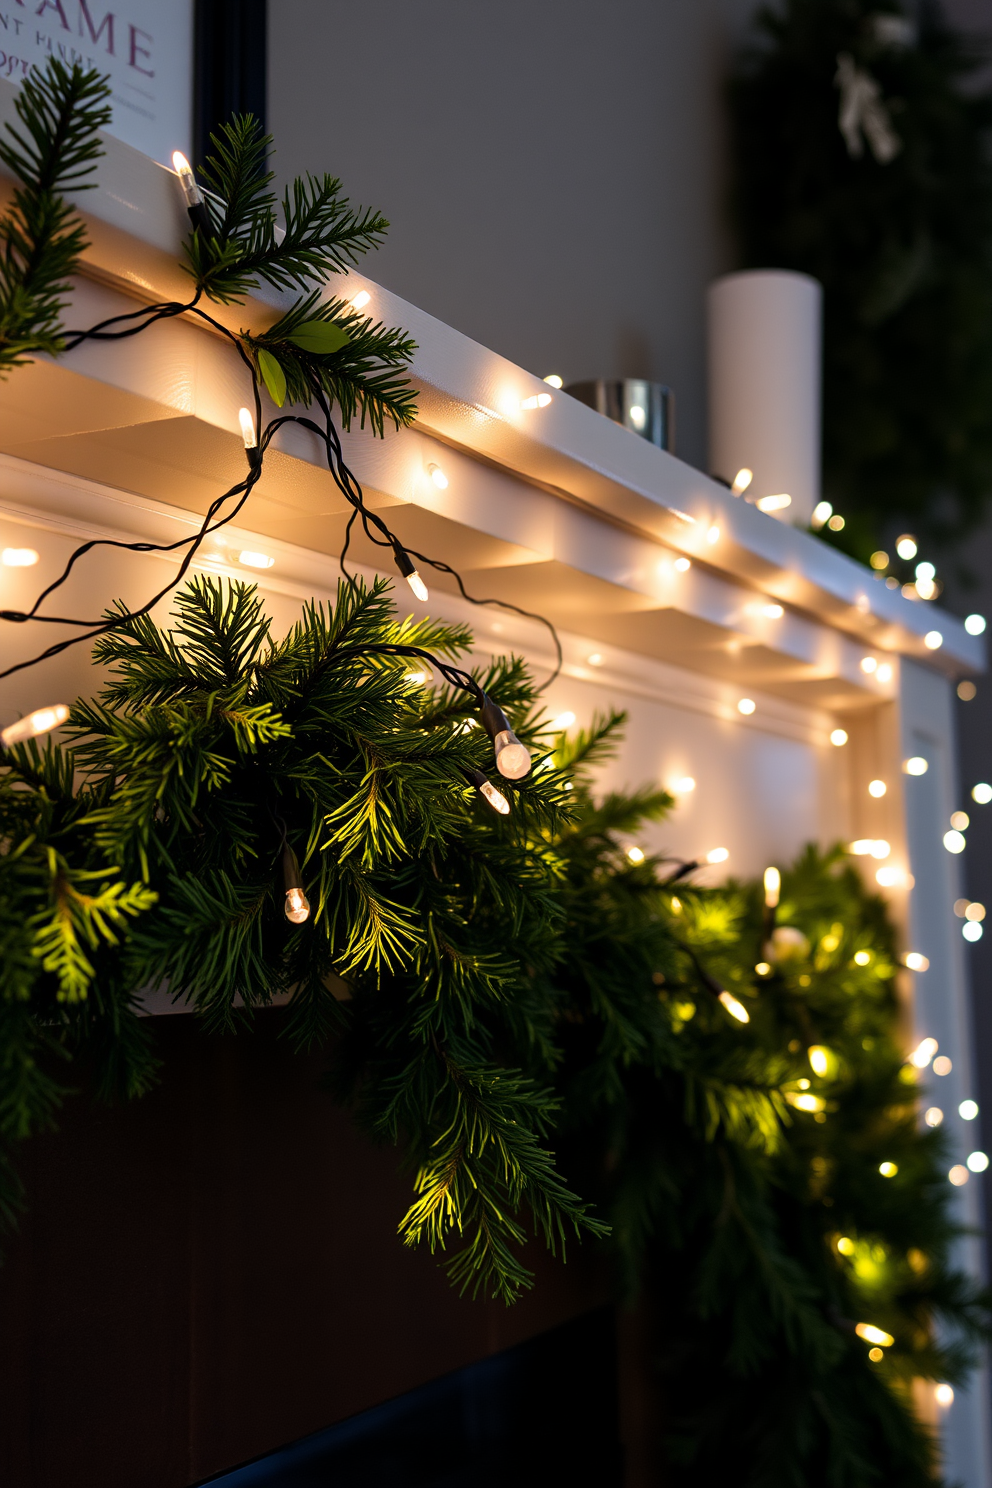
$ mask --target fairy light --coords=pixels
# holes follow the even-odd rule
[[[860,669],[867,674],[872,674],[877,670],[878,664],[877,658],[868,654],[862,658],[860,662]]]
[[[207,209],[190,163],[182,152],[175,151],[172,157],[174,170],[176,171],[186,202],[187,212],[193,227],[206,237],[213,237],[213,229]]]
[[[287,842],[283,850],[282,863],[284,886],[284,915],[293,924],[303,924],[310,917],[310,905],[304,890],[298,862],[295,853]]]
[[[719,1001],[734,1019],[742,1023],[747,1023],[751,1020],[747,1008],[730,993],[725,990],[719,993]]]
[[[921,973],[926,971],[929,967],[929,959],[921,953],[917,952],[908,952],[904,958],[904,963],[907,968],[915,972]]]
[[[811,519],[811,526],[815,532],[824,526],[833,514],[832,504],[826,501],[821,501],[816,506],[813,511]]]
[[[775,603],[768,603],[760,607],[760,614],[766,618],[773,619],[779,619],[783,617],[784,613],[784,609],[782,605]]]
[[[350,301],[350,307],[355,313],[360,312],[363,308],[370,303],[371,297],[370,293],[365,290],[361,290]]]
[[[932,1068],[934,1073],[940,1077],[944,1077],[950,1074],[953,1068],[952,1060],[947,1056],[943,1055],[939,1055],[933,1061]]]
[[[505,714],[488,696],[484,695],[480,716],[480,720],[493,742],[495,760],[498,771],[505,778],[515,780],[521,779],[529,773],[531,766],[531,753],[513,731]]]
[[[242,565],[262,570],[268,569],[274,566],[274,558],[262,552],[244,550],[239,555],[239,561]]]
[[[707,852],[706,857],[707,864],[716,864],[727,861],[730,855],[729,850],[724,847],[717,847]]]
[[[819,1113],[825,1109],[825,1102],[815,1094],[787,1092],[786,1097],[790,1105],[799,1110],[811,1113]]]
[[[808,1048],[807,1053],[810,1065],[816,1075],[822,1078],[828,1074],[831,1062],[831,1051],[824,1046],[815,1045]]]
[[[763,961],[756,964],[754,969],[756,974],[762,977],[766,977],[770,975],[772,970],[771,964]]]
[[[737,711],[746,717],[756,712],[756,705],[753,699],[747,698],[741,698],[737,704]]]
[[[966,1099],[959,1104],[958,1113],[961,1118],[966,1121],[971,1121],[977,1118],[979,1114],[979,1104],[972,1099]]]
[[[916,538],[909,534],[904,534],[898,538],[896,545],[896,551],[899,557],[907,561],[915,557],[918,550]]]
[[[846,524],[844,517],[839,514],[835,513],[828,520],[826,525],[830,531],[839,531],[843,530]]]
[[[673,568],[677,571],[681,573],[687,572],[691,567],[691,560],[683,556],[678,558],[674,561]]]
[[[970,819],[967,813],[961,810],[957,810],[951,814],[949,819],[951,828],[963,832],[970,826]]]
[[[553,400],[551,394],[547,393],[533,395],[521,400],[520,407],[523,410],[530,410],[544,408],[548,406]]]
[[[36,710],[13,724],[0,731],[0,744],[6,749],[53,731],[67,720],[70,712],[69,707],[63,704],[57,704]]]
[[[257,443],[257,437],[252,413],[246,406],[239,409],[239,423],[247,458],[251,467],[255,468],[259,462],[260,456]]]
[[[559,390],[563,387],[563,378],[557,374],[549,374],[543,378],[543,381],[550,386]]]
[[[883,550],[877,550],[870,555],[870,561],[871,568],[877,571],[882,571],[889,566],[889,554]]]
[[[767,908],[774,908],[778,906],[780,897],[781,881],[781,874],[777,867],[772,866],[765,869],[763,878],[764,892],[764,901]]]
[[[753,473],[751,469],[743,466],[737,473],[732,483],[731,488],[734,495],[739,496],[743,494],[751,484],[753,479]]]
[[[672,793],[680,795],[684,795],[692,793],[696,788],[696,782],[694,778],[690,776],[683,776],[674,781],[671,787]]]
[[[886,1178],[890,1178],[896,1176],[898,1172],[898,1165],[891,1161],[883,1161],[879,1166],[878,1170],[881,1175]],[[871,1340],[875,1342],[880,1340]]]
[[[927,1109],[924,1115],[924,1120],[928,1127],[935,1128],[941,1124],[944,1118],[944,1114],[942,1109],[934,1106]]]
[[[853,1240],[845,1236],[841,1236],[836,1243],[836,1248],[841,1255],[848,1256],[852,1255],[855,1250],[855,1245]]]
[[[856,965],[861,966],[866,966],[870,964],[871,956],[869,952],[865,950],[859,950],[854,955],[853,959]]]
[[[645,859],[645,855],[642,849],[635,845],[628,848],[627,853],[628,860],[635,865],[643,863]]]
[[[992,800],[992,785],[985,783],[978,783],[972,789],[971,794],[973,799],[977,804],[982,805],[989,804]]]
[[[858,1337],[876,1346],[889,1347],[894,1343],[894,1336],[882,1329],[869,1323],[858,1322],[855,1326],[855,1331]]]
[[[715,544],[719,541],[721,533],[718,525],[714,524],[708,528],[706,535],[706,542],[711,545]]]
[[[980,923],[973,921],[967,921],[962,927],[962,935],[969,943],[974,943],[981,939],[983,935],[983,928]]]
[[[969,1180],[969,1173],[967,1168],[961,1164],[956,1164],[948,1171],[948,1179],[951,1184],[957,1187],[964,1186]]]
[[[938,1041],[934,1038],[928,1037],[923,1039],[917,1047],[909,1056],[908,1063],[919,1069],[927,1068],[939,1048]]]
[[[912,776],[921,776],[925,774],[929,768],[928,762],[925,758],[918,756],[914,756],[903,761],[902,769],[905,774]]]
[[[470,769],[465,772],[470,784],[475,788],[491,808],[499,814],[504,816],[510,814],[510,804],[506,798],[487,778],[481,771]]]
[[[876,675],[876,680],[883,684],[887,684],[892,681],[893,673],[893,668],[890,663],[886,662],[879,665]]]
[[[966,840],[960,831],[952,829],[944,834],[942,839],[943,845],[947,851],[953,854],[959,854],[964,851],[966,844]]]
[[[947,1383],[937,1383],[934,1388],[934,1399],[938,1406],[945,1409],[949,1408],[953,1404],[954,1398],[954,1391],[952,1386]]]
[[[943,636],[939,631],[931,630],[924,637],[924,644],[927,649],[932,650],[937,650],[943,645]]]
[[[970,1153],[966,1160],[966,1165],[970,1171],[977,1174],[986,1171],[989,1166],[989,1156],[983,1151],[977,1150]]]
[[[875,798],[881,798],[886,794],[887,788],[885,782],[879,779],[873,779],[868,786],[868,791],[871,796]]]
[[[758,509],[764,513],[768,514],[785,509],[791,505],[792,501],[791,495],[784,493],[770,495],[757,499],[755,503]]]
[[[985,617],[976,613],[967,616],[964,622],[964,626],[968,634],[977,636],[985,632],[987,623]]]
[[[552,729],[558,731],[564,731],[573,725],[576,721],[576,715],[570,711],[566,711],[556,717],[551,724]]]
[[[409,555],[397,541],[394,545],[394,555],[398,570],[405,579],[417,599],[425,603],[429,597],[429,592],[423,579]]]
[[[449,484],[449,480],[442,468],[434,462],[427,465],[427,471],[434,485],[440,490],[444,490],[448,488]]]
[[[0,563],[7,567],[28,567],[36,565],[39,560],[39,555],[36,550],[29,548],[4,548],[0,554]]]
[[[832,730],[829,737],[831,745],[838,747],[842,747],[848,743],[849,737],[847,731],[841,728],[837,728]]]

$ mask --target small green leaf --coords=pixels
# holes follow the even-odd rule
[[[303,351],[321,355],[327,355],[338,351],[350,341],[350,335],[336,324],[325,320],[312,320],[303,323],[285,338]]]
[[[258,368],[269,394],[273,401],[278,407],[282,407],[285,401],[287,387],[285,374],[276,357],[260,347],[257,352]]]

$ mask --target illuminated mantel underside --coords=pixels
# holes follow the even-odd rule
[[[545,408],[522,410],[523,400],[549,391],[541,381],[358,274],[331,283],[334,293],[370,292],[369,314],[410,331],[420,345],[412,369],[421,408],[415,428],[377,440],[359,431],[345,437],[345,451],[373,507],[390,507],[390,523],[404,542],[459,567],[472,591],[539,608],[563,629],[587,639],[818,709],[848,712],[896,695],[899,671],[887,683],[860,670],[864,654],[914,657],[953,675],[983,667],[983,645],[952,618],[890,590],[826,545],[757,511],[715,482],[559,392]],[[115,491],[115,533],[144,535],[151,517],[199,513],[245,470],[236,414],[249,395],[245,369],[224,339],[190,319],[163,323],[130,341],[84,345],[57,364],[37,362],[0,384],[0,441],[8,497],[30,465],[47,467]],[[97,189],[79,196],[92,240],[68,319],[76,327],[135,306],[135,299],[187,298],[190,284],[177,265],[188,220],[172,173],[108,136]],[[280,437],[243,521],[256,534],[333,556],[341,548],[347,509],[323,464],[317,440],[295,429]],[[210,310],[233,328],[269,324],[284,298],[274,293],[240,307]],[[352,545],[356,561],[373,567],[376,552],[359,536]],[[11,115],[12,85],[0,82],[0,120]],[[937,628],[945,638],[939,652],[927,651],[922,637]],[[440,491],[427,473],[429,464],[441,465],[449,484]],[[680,556],[692,561],[686,573],[673,567]]]

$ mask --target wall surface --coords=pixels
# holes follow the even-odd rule
[[[415,7],[393,0],[330,6],[320,0],[277,0],[269,9],[269,126],[278,144],[274,165],[281,181],[303,170],[338,173],[352,199],[381,208],[392,224],[387,244],[367,261],[372,277],[451,325],[541,376],[556,371],[568,381],[594,377],[645,376],[669,382],[677,396],[677,453],[696,466],[704,464],[704,292],[710,279],[734,265],[724,221],[721,91],[728,47],[754,0],[506,0],[498,7],[429,0]]]

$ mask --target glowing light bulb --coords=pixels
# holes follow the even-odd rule
[[[720,863],[728,860],[730,855],[729,850],[724,847],[718,847],[709,851],[706,855],[706,859],[707,863],[714,864]]]
[[[915,571],[915,575],[918,580],[932,581],[935,577],[936,573],[935,566],[929,562],[922,562],[916,565]]]
[[[529,773],[531,766],[531,753],[509,728],[496,734],[494,741],[495,760],[499,773],[505,778],[516,780],[524,777]]]
[[[820,529],[829,519],[833,513],[832,504],[826,501],[821,501],[816,506],[812,514],[811,525],[814,531]]]
[[[675,794],[688,794],[695,790],[696,786],[696,782],[694,778],[690,776],[684,776],[675,781],[671,788]]]
[[[934,1073],[940,1077],[944,1077],[950,1074],[953,1068],[952,1062],[950,1058],[944,1055],[939,1055],[933,1061],[932,1068]]]
[[[924,1117],[925,1122],[930,1128],[935,1128],[942,1123],[944,1116],[942,1109],[937,1107],[931,1107],[926,1110]]]
[[[923,1039],[914,1051],[910,1054],[908,1062],[919,1070],[927,1067],[939,1048],[938,1041],[930,1036]]]
[[[310,913],[309,902],[301,887],[292,887],[286,891],[284,909],[285,916],[291,923],[298,924],[304,923],[309,917]]]
[[[843,516],[835,513],[828,519],[827,524],[830,531],[839,531],[843,530],[846,524]]]
[[[886,793],[887,788],[885,782],[876,778],[870,782],[868,786],[868,791],[871,796],[875,798],[882,798]]]
[[[876,839],[871,842],[869,851],[871,856],[877,860],[883,860],[889,856],[891,851],[890,844],[884,839]]]
[[[520,401],[520,408],[524,410],[529,410],[543,408],[549,405],[553,401],[551,393],[542,393],[528,397]]]
[[[853,1254],[855,1250],[855,1243],[848,1237],[841,1236],[836,1242],[838,1252],[845,1256],[849,1256]]]
[[[934,1397],[937,1405],[944,1409],[948,1408],[953,1404],[954,1398],[954,1391],[952,1385],[945,1383],[937,1383],[934,1388]]]
[[[786,1097],[791,1105],[797,1109],[808,1112],[819,1112],[824,1110],[825,1102],[815,1094],[809,1093],[795,1094],[787,1091]]]
[[[971,793],[973,800],[980,805],[988,804],[992,799],[992,785],[985,783],[979,783],[974,786]]]
[[[928,771],[928,762],[925,758],[918,756],[907,758],[903,763],[902,768],[904,773],[911,776],[922,776]]]
[[[721,534],[719,526],[714,524],[709,527],[706,536],[706,540],[708,544],[713,545],[718,542]]]
[[[981,924],[973,921],[967,921],[962,927],[962,932],[963,938],[972,943],[979,941],[983,935],[983,928]]]
[[[896,551],[899,557],[905,560],[910,560],[916,556],[918,549],[917,541],[912,535],[904,534],[896,541]]]
[[[239,411],[239,422],[245,449],[252,450],[257,448],[257,439],[252,412],[246,407],[242,407]]]
[[[629,408],[629,416],[631,421],[638,430],[643,429],[647,417],[645,409],[641,405],[635,404]]]
[[[943,636],[939,631],[931,630],[924,637],[924,644],[928,650],[935,650],[940,648],[943,643]]]
[[[756,708],[755,702],[749,698],[743,698],[738,701],[737,706],[738,711],[743,715],[747,716],[753,714]]]
[[[879,1166],[878,1172],[884,1177],[889,1178],[896,1176],[898,1172],[898,1165],[890,1161],[883,1161]],[[882,1341],[880,1340],[871,1340],[874,1341]]]
[[[964,1186],[969,1180],[969,1174],[968,1170],[964,1165],[956,1164],[948,1171],[948,1179],[953,1186]]]
[[[751,469],[744,467],[737,472],[731,487],[732,492],[736,495],[740,495],[748,489],[752,482],[753,478],[753,473]]]
[[[872,674],[877,670],[878,664],[877,658],[870,656],[864,656],[860,662],[860,669],[867,674]]]
[[[908,969],[918,973],[922,973],[929,969],[929,959],[921,953],[917,952],[910,952],[905,955],[904,963]]]
[[[761,614],[765,617],[771,619],[776,619],[781,618],[784,614],[784,608],[780,604],[774,603],[768,603],[761,607]]]
[[[966,812],[958,810],[952,813],[949,820],[952,828],[959,831],[965,831],[970,824],[970,818]]]
[[[732,1017],[742,1023],[748,1023],[750,1019],[747,1009],[735,998],[729,992],[724,990],[719,993],[719,1000]]]
[[[855,953],[853,958],[855,963],[860,966],[866,966],[870,964],[871,956],[869,952],[865,950],[860,950]]]
[[[889,565],[889,557],[888,553],[882,550],[877,550],[871,554],[870,560],[870,564],[873,569],[879,571],[883,570]]]
[[[855,1327],[856,1334],[864,1340],[878,1346],[887,1347],[894,1343],[894,1337],[885,1331],[872,1324],[858,1322]]]
[[[965,911],[965,918],[970,921],[983,921],[986,915],[986,910],[984,905],[977,901],[969,903]]]
[[[365,290],[361,290],[354,296],[350,302],[350,308],[357,313],[370,303],[371,296],[369,292]]]
[[[847,731],[841,728],[837,728],[832,731],[830,735],[830,743],[836,747],[841,747],[847,744],[849,737]]]
[[[0,741],[5,749],[53,731],[69,718],[69,707],[63,704],[57,704],[34,711],[0,732]]]
[[[479,787],[480,792],[494,810],[503,815],[508,815],[510,811],[509,803],[499,790],[485,779]]]
[[[914,884],[913,876],[896,867],[884,866],[877,870],[875,876],[876,882],[883,887],[901,887],[912,888]]]
[[[683,556],[676,559],[673,565],[674,569],[679,572],[687,572],[691,567],[691,560]]]
[[[959,1104],[958,1111],[960,1116],[963,1120],[970,1121],[976,1119],[979,1113],[979,1108],[978,1103],[971,1099],[966,1099]]]
[[[831,1061],[831,1051],[823,1046],[814,1045],[809,1048],[807,1052],[810,1065],[816,1075],[823,1077],[827,1075]]]
[[[417,599],[423,602],[427,602],[429,598],[429,592],[425,583],[418,571],[415,568],[412,573],[406,576],[409,586]]]
[[[245,550],[239,554],[239,561],[242,565],[258,569],[268,569],[274,566],[275,559],[265,553]]]
[[[409,555],[401,545],[394,542],[394,556],[399,571],[406,581],[417,599],[423,602],[428,601],[429,595],[427,587]]]
[[[893,670],[892,665],[886,662],[880,664],[877,670],[876,679],[883,684],[887,684],[892,680],[893,674]]]
[[[564,386],[562,377],[556,374],[549,374],[543,378],[543,381],[555,389],[560,389]]]
[[[558,731],[566,730],[574,724],[576,720],[576,715],[570,711],[566,711],[556,717],[551,724],[551,728]]]
[[[0,555],[0,561],[4,566],[13,567],[28,567],[37,564],[40,556],[36,550],[29,548],[5,548]]]
[[[987,623],[985,617],[976,613],[966,617],[964,624],[966,631],[972,635],[979,635],[985,632]]]
[[[632,846],[627,849],[627,856],[630,862],[636,865],[642,863],[646,857],[643,850],[636,846]]]
[[[984,1151],[974,1151],[966,1158],[966,1164],[969,1170],[974,1173],[978,1173],[986,1171],[989,1166],[989,1158]]]
[[[783,493],[760,497],[755,503],[758,509],[765,513],[769,514],[779,510],[783,510],[791,505],[792,501],[791,495]]]
[[[772,866],[765,869],[763,879],[765,898],[765,905],[770,908],[775,908],[779,904],[781,884],[781,874],[777,867]]]
[[[603,665],[603,656],[599,653],[592,653],[587,658],[588,664],[597,667]]]
[[[772,968],[770,963],[762,961],[756,964],[754,969],[757,975],[764,977],[770,975]]]
[[[448,488],[449,484],[448,478],[440,466],[435,463],[431,463],[427,465],[427,470],[433,483],[438,489],[443,490]]]
[[[176,150],[172,155],[173,166],[179,178],[186,201],[187,207],[191,208],[202,204],[203,199],[199,189],[190,163],[182,152]]]
[[[966,840],[960,831],[954,830],[950,830],[944,834],[942,841],[945,848],[948,852],[955,854],[959,854],[964,851],[966,844]]]
[[[977,696],[977,687],[973,681],[967,679],[960,682],[957,687],[956,692],[959,699],[963,701],[971,701]]]

